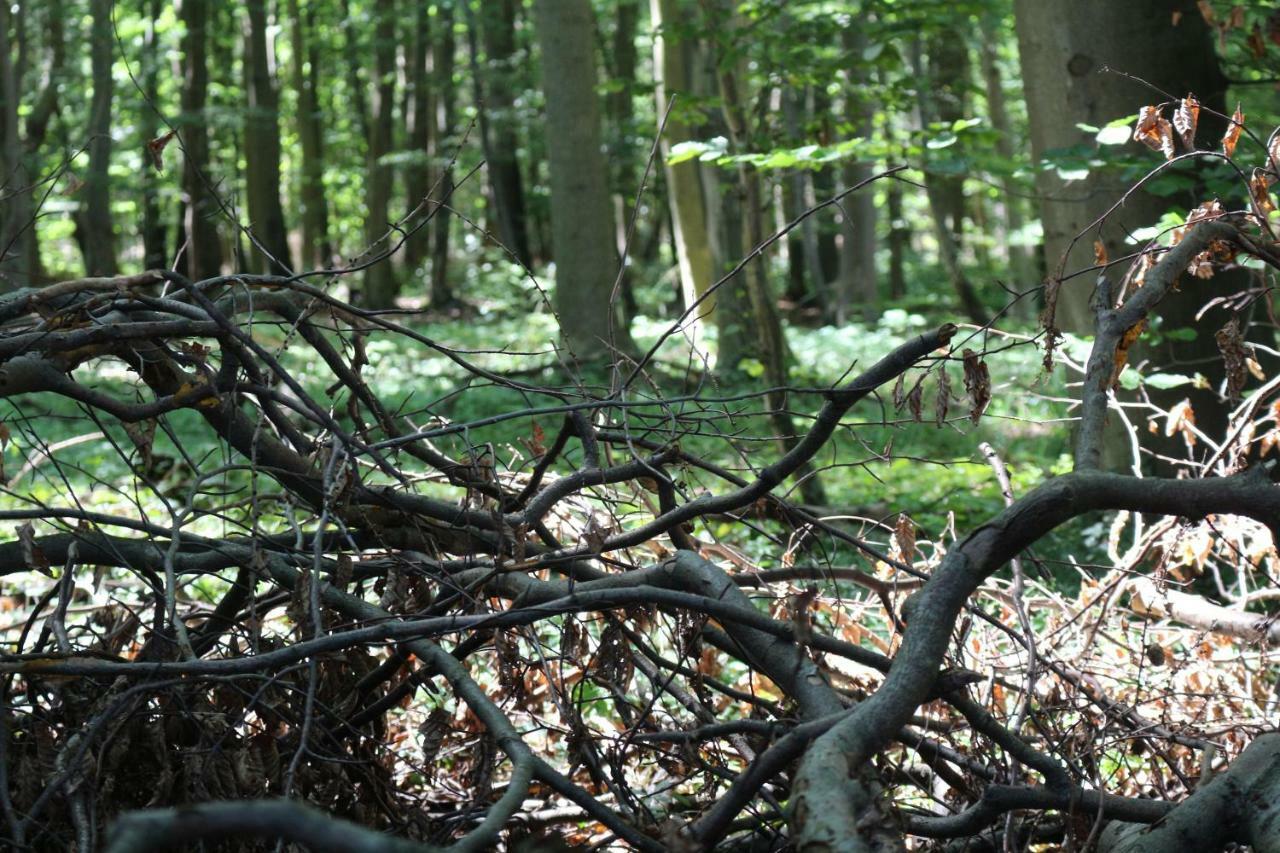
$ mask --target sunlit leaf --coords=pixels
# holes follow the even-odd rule
[[[1221,141],[1223,152],[1228,157],[1233,156],[1239,137],[1244,127],[1245,115],[1242,111],[1240,104],[1238,104]]]
[[[1188,149],[1194,150],[1195,146],[1194,140],[1200,109],[1200,104],[1193,94],[1182,99],[1174,113],[1173,126],[1177,131],[1184,145]]]

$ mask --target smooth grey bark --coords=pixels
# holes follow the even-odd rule
[[[613,220],[602,143],[600,109],[596,92],[595,29],[590,0],[536,0],[534,5],[541,56],[542,78],[546,107],[553,252],[556,265],[554,304],[565,340],[576,356],[587,359],[606,355],[611,347],[630,350],[629,334],[611,300],[618,269]]]
[[[1164,100],[1143,83],[1102,69],[1107,67],[1143,78],[1151,85],[1180,97],[1193,92],[1202,104],[1199,138],[1203,147],[1216,149],[1225,124],[1208,111],[1230,112],[1226,105],[1226,82],[1216,57],[1214,33],[1191,0],[1136,0],[1126,3],[1086,0],[1057,7],[1031,0],[1015,2],[1016,24],[1024,86],[1036,95],[1027,101],[1032,149],[1037,160],[1056,149],[1092,142],[1092,135],[1079,129],[1078,123],[1100,127],[1113,120],[1134,115],[1140,107]],[[1133,190],[1117,171],[1093,170],[1085,181],[1064,182],[1054,169],[1035,170],[1048,273],[1046,299],[1057,310],[1046,322],[1069,333],[1089,334],[1094,320],[1089,305],[1097,275],[1079,275],[1057,286],[1062,277],[1094,266],[1094,241],[1100,239],[1113,260],[1139,249],[1125,239],[1133,230],[1153,225],[1170,208],[1184,214],[1206,199],[1198,187],[1178,197],[1159,197],[1143,190]],[[1194,340],[1178,340],[1166,334],[1158,348],[1141,341],[1131,356],[1183,373],[1191,363],[1213,383],[1222,376],[1221,359],[1211,331],[1223,327],[1230,313],[1220,307],[1207,309],[1202,319],[1195,317],[1213,294],[1228,292],[1243,281],[1243,273],[1220,272],[1207,282],[1187,275],[1185,285],[1161,306],[1162,329],[1191,329]],[[1169,406],[1187,396],[1194,408],[1198,425],[1213,435],[1225,425],[1226,407],[1211,390],[1183,388],[1150,392],[1155,403]],[[1127,452],[1116,438],[1107,467],[1126,463]],[[1160,155],[1131,140],[1127,147],[1149,157],[1152,169],[1160,163]],[[1091,225],[1116,205],[1099,231]],[[1182,12],[1175,27],[1172,15]]]
[[[280,194],[280,163],[279,94],[275,77],[274,52],[268,42],[266,0],[247,0],[244,24],[244,67],[247,104],[245,127],[246,196],[251,231],[258,245],[250,249],[250,266],[253,271],[274,274],[291,274],[292,268],[287,230]]]
[[[297,177],[297,196],[302,235],[302,267],[326,268],[333,264],[333,248],[329,237],[328,204],[324,186],[323,118],[319,104],[319,78],[320,52],[314,41],[316,31],[315,2],[308,2],[305,11],[299,8],[299,0],[288,0],[291,53],[291,82],[296,98],[296,124],[302,164]]]
[[[180,121],[182,142],[185,153],[182,182],[185,207],[183,221],[186,238],[182,267],[190,279],[198,280],[215,277],[221,273],[223,256],[216,223],[221,209],[210,188],[209,163],[209,140],[205,114],[208,90],[207,31],[210,0],[182,0],[179,13],[185,27],[181,43],[184,79],[181,98],[182,114]]]
[[[113,48],[115,43],[111,17],[112,0],[94,0],[90,3],[91,25],[91,69],[93,84],[88,130],[90,137],[88,145],[89,162],[83,189],[84,208],[76,223],[83,231],[86,274],[90,276],[115,276],[117,269],[113,223],[110,208],[110,180],[109,169],[113,141],[111,135],[111,114],[114,92],[112,69]]]
[[[1225,109],[1225,81],[1214,53],[1213,34],[1191,0],[1135,0],[1125,3],[1085,0],[1059,6],[1030,0],[1015,0],[1015,14],[1023,81],[1027,92],[1035,94],[1027,101],[1032,151],[1037,160],[1054,150],[1093,142],[1093,135],[1078,128],[1079,123],[1100,127],[1113,120],[1136,114],[1141,106],[1164,100],[1145,85],[1122,75],[1103,72],[1104,66],[1141,77],[1152,85],[1180,97],[1192,91],[1205,106]],[[1051,278],[1093,266],[1095,237],[1089,226],[1130,190],[1127,180],[1115,172],[1095,169],[1085,181],[1064,181],[1053,168],[1035,170],[1047,265]],[[1135,250],[1125,239],[1128,232],[1154,224],[1169,207],[1193,208],[1201,199],[1177,201],[1138,190],[1127,197],[1100,233],[1110,257],[1119,258]],[[1088,306],[1094,276],[1081,276],[1065,284],[1058,297],[1058,326],[1072,333],[1089,333],[1093,318]],[[1129,142],[1129,150],[1148,152],[1139,142]],[[1160,155],[1149,152],[1154,169]],[[1175,27],[1171,14],[1183,12]],[[1201,125],[1213,121],[1202,111]],[[1209,132],[1200,137],[1217,141]]]
[[[384,253],[389,247],[386,237],[390,227],[389,207],[393,180],[392,169],[382,159],[391,152],[394,114],[396,41],[395,28],[396,0],[377,0],[373,8],[375,19],[372,50],[374,61],[371,103],[372,113],[369,120],[366,160],[366,211],[364,223],[364,241],[369,252],[374,255]],[[399,289],[392,263],[388,258],[366,269],[363,286],[367,307],[378,309],[394,308]]]
[[[1116,821],[1109,824],[1098,841],[1098,853],[1163,853],[1174,850],[1195,851],[1223,850],[1233,843],[1247,845],[1256,853],[1280,853],[1280,734],[1272,732],[1258,736],[1225,771],[1198,789],[1154,824],[1144,825]]]

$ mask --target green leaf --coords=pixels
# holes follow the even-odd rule
[[[1113,127],[1109,126],[1098,131],[1095,138],[1099,145],[1117,145],[1126,143],[1129,140],[1131,132],[1129,127],[1126,123],[1125,125]]]
[[[943,149],[955,144],[958,140],[957,135],[953,132],[947,131],[927,141],[926,147],[932,150],[936,150]]]
[[[1170,389],[1194,383],[1194,378],[1182,375],[1167,373],[1156,373],[1143,378],[1143,384],[1158,389]]]

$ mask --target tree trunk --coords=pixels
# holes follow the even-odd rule
[[[113,276],[117,271],[113,225],[110,208],[110,180],[109,169],[112,146],[111,127],[113,94],[112,57],[114,44],[110,0],[94,0],[90,3],[91,23],[91,71],[93,87],[87,130],[90,136],[88,144],[89,161],[82,193],[85,205],[76,218],[77,229],[83,232],[83,245],[86,274],[92,276]]]
[[[140,58],[141,84],[145,98],[139,120],[139,129],[143,141],[142,162],[142,212],[141,235],[143,246],[143,269],[163,269],[168,265],[169,255],[166,245],[167,231],[160,201],[158,169],[153,166],[148,144],[159,135],[158,108],[158,69],[160,61],[156,30],[156,23],[161,11],[161,0],[147,0],[145,11],[146,20],[143,38],[143,50]]]
[[[186,237],[185,262],[181,266],[194,281],[221,275],[222,247],[219,241],[216,222],[221,210],[211,190],[212,180],[208,173],[209,159],[209,142],[205,114],[208,87],[207,40],[207,21],[210,0],[181,0],[180,17],[185,26],[180,48],[183,59],[184,81],[181,98],[182,110],[182,137],[185,154],[182,184],[185,207],[184,226]]]
[[[987,322],[987,314],[974,287],[961,266],[959,254],[964,211],[963,177],[929,173],[926,177],[926,192],[940,261],[959,299],[961,309],[972,322],[982,325]],[[946,38],[940,36],[932,40],[929,70],[926,78],[919,39],[912,44],[912,65],[917,78],[928,83],[918,93],[918,106],[921,126],[927,129],[932,122],[951,122],[964,114],[963,93],[959,78],[949,76],[963,71],[967,74],[967,47],[957,48],[946,43]]]
[[[1025,89],[1036,94],[1027,101],[1033,154],[1038,160],[1051,150],[1092,142],[1092,134],[1079,130],[1080,123],[1099,127],[1163,99],[1145,84],[1101,70],[1106,66],[1144,78],[1150,85],[1179,97],[1193,91],[1202,104],[1199,139],[1203,148],[1216,148],[1225,124],[1210,112],[1229,113],[1225,98],[1227,82],[1217,63],[1213,33],[1192,1],[1135,0],[1125,3],[1088,0],[1047,8],[1047,3],[1019,0],[1014,6]],[[1053,169],[1036,171],[1049,281],[1048,299],[1056,302],[1056,314],[1046,318],[1063,330],[1079,334],[1093,334],[1093,315],[1088,306],[1096,275],[1080,275],[1056,287],[1064,274],[1086,270],[1094,264],[1094,241],[1101,238],[1110,258],[1120,258],[1136,249],[1124,239],[1134,230],[1151,226],[1170,208],[1184,214],[1204,200],[1203,190],[1197,186],[1176,197],[1159,197],[1140,190],[1132,192],[1098,232],[1089,226],[1131,188],[1118,174],[1096,170],[1083,182],[1064,182]],[[1159,350],[1143,345],[1140,352],[1155,365],[1172,365],[1172,371],[1223,375],[1213,331],[1224,326],[1229,313],[1223,308],[1211,309],[1198,321],[1195,314],[1210,295],[1233,292],[1232,272],[1221,272],[1208,282],[1192,277],[1158,307],[1163,330],[1196,329],[1194,340],[1176,340],[1180,336],[1164,334]],[[1195,410],[1197,425],[1213,436],[1224,426],[1226,407],[1211,390],[1178,388],[1175,397],[1152,390],[1152,399],[1167,406],[1187,396]],[[1132,141],[1129,145],[1149,155],[1153,168],[1161,157]],[[1127,451],[1109,453],[1111,464],[1117,464]],[[1116,268],[1109,275],[1117,281],[1123,272]],[[1182,12],[1175,26],[1171,14]]]
[[[848,321],[852,306],[857,305],[863,321],[872,322],[880,313],[876,258],[877,239],[876,232],[877,214],[873,187],[867,187],[846,197],[841,204],[842,235],[840,272],[836,288],[836,321],[842,324]],[[875,105],[871,100],[860,94],[868,81],[854,78],[853,72],[846,72],[845,111],[853,136],[869,139],[872,133]],[[873,163],[866,161],[849,161],[842,171],[844,186],[848,188],[870,178],[873,173]],[[865,33],[854,24],[843,31],[846,55],[861,57],[866,44]]]
[[[708,219],[702,184],[701,167],[695,158],[678,164],[665,166],[668,204],[684,303],[687,308],[704,294],[713,282],[718,266],[713,255],[710,237],[712,226]],[[653,39],[656,106],[660,117],[664,113],[671,98],[678,99],[667,120],[661,143],[664,163],[670,154],[672,146],[695,138],[694,130],[685,117],[687,102],[694,93],[694,81],[689,69],[688,45],[677,37],[677,31],[665,29],[669,22],[682,20],[679,0],[650,0],[651,23],[654,33]],[[714,319],[715,299],[714,295],[699,305],[693,316],[690,332],[694,349],[701,349],[703,324]]]
[[[323,121],[318,98],[320,52],[312,40],[315,33],[315,2],[308,2],[305,14],[299,7],[299,0],[288,0],[292,54],[291,81],[297,97],[296,123],[301,155],[301,164],[297,193],[302,232],[302,267],[326,268],[334,263],[334,254],[329,235],[328,204],[324,184]]]
[[[566,342],[578,358],[591,359],[607,355],[610,348],[631,349],[628,331],[620,322],[611,296],[618,269],[606,168],[601,141],[600,109],[596,92],[595,35],[590,0],[534,0],[546,107],[547,142],[550,170],[551,209],[553,253],[556,264],[555,306]]]
[[[485,126],[485,139],[491,142],[486,154],[487,166],[499,239],[525,264],[533,263],[527,230],[524,192],[517,154],[520,146],[519,127],[515,111],[517,60],[514,0],[495,0],[481,4],[480,29],[486,60],[483,74],[473,71],[478,91],[482,80],[488,85],[480,117]]]
[[[250,268],[257,272],[289,275],[292,271],[287,229],[280,199],[280,163],[279,94],[273,74],[275,62],[267,37],[267,19],[266,0],[247,0],[247,12],[244,22],[244,56],[245,90],[248,106],[245,125],[246,197],[252,233],[258,245],[250,249]]]
[[[887,194],[887,212],[889,220],[888,246],[889,258],[888,282],[890,300],[902,300],[906,295],[905,268],[905,256],[909,247],[910,233],[903,217],[903,194],[901,182],[891,179]]]
[[[405,170],[405,184],[407,208],[421,212],[408,225],[415,228],[422,217],[432,212],[434,205],[425,201],[430,193],[432,181],[430,159],[433,144],[434,106],[432,90],[431,32],[428,3],[415,4],[406,75],[407,92],[405,96],[407,144],[411,157]],[[429,255],[431,230],[429,224],[407,238],[403,249],[405,266],[412,281],[422,281],[426,273],[421,267],[422,261]]]
[[[620,283],[623,316],[628,324],[639,313],[629,264],[633,262],[632,247],[627,245],[632,215],[640,188],[639,151],[634,142],[634,114],[633,91],[637,74],[638,56],[635,44],[639,9],[639,0],[619,0],[610,53],[612,86],[606,98],[606,109],[610,130],[608,145],[612,176],[616,249],[620,258],[625,258],[628,266],[624,266]]]
[[[987,112],[996,135],[996,152],[1010,166],[1015,160],[1015,135],[1007,110],[1002,78],[999,68],[997,50],[1002,34],[1002,21],[994,14],[988,14],[981,17],[980,61],[987,102]],[[1015,290],[1025,290],[1036,284],[1035,266],[1029,247],[1011,242],[1020,237],[1024,227],[1023,201],[1018,192],[1018,186],[1010,175],[1004,174],[999,178],[1003,201],[1006,257]]]
[[[441,199],[448,199],[454,188],[452,172],[448,165],[454,154],[447,146],[454,145],[456,89],[454,79],[456,45],[453,31],[454,19],[452,7],[439,7],[437,33],[433,45],[433,67],[436,79],[436,126],[435,143],[436,159],[442,164],[438,192]],[[433,245],[430,290],[430,303],[433,308],[442,309],[456,302],[448,278],[450,234],[453,217],[448,211],[440,210],[433,221],[434,240]]]
[[[825,319],[829,319],[830,295],[819,247],[819,217],[811,216],[802,221],[798,229],[798,238],[791,244],[798,249],[800,273],[804,284],[801,299],[816,301]],[[804,131],[806,115],[806,91],[788,87],[782,94],[783,121],[790,143],[798,147],[806,142]],[[813,172],[808,169],[794,169],[788,179],[787,197],[790,204],[786,216],[791,220],[799,218],[811,205],[815,197],[813,190]]]
[[[367,207],[364,230],[364,240],[371,257],[386,251],[391,246],[386,237],[390,224],[389,209],[393,179],[391,167],[382,160],[392,149],[396,49],[395,26],[396,0],[377,0],[374,6],[375,21],[373,50],[374,64],[374,78],[372,82],[372,113],[369,124],[366,170],[366,199]],[[366,307],[377,309],[394,309],[398,288],[392,260],[388,258],[371,266],[365,271],[364,292]]]

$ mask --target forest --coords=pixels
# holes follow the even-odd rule
[[[1280,10],[1253,0],[16,0],[0,6],[0,843],[2,851],[293,851],[391,853],[594,850],[867,853],[886,851],[1280,851],[1280,491],[1280,326],[1272,290],[1280,275]]]

